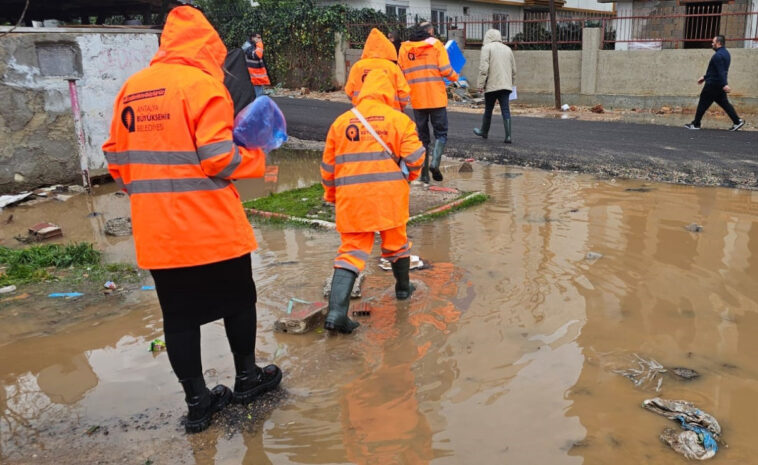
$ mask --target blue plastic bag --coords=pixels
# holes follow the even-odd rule
[[[261,148],[266,154],[279,147],[287,140],[286,121],[281,111],[273,100],[266,96],[260,96],[239,112],[234,121],[233,138],[235,143],[248,149]]]

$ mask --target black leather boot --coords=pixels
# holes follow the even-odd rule
[[[511,133],[512,135],[511,128],[511,119],[509,118],[504,118],[505,138],[504,143],[510,144],[512,142]]]
[[[185,393],[185,400],[188,408],[188,412],[185,427],[186,433],[195,433],[203,431],[209,427],[213,414],[217,413],[229,404],[232,398],[232,393],[230,389],[223,385],[217,385],[212,390],[208,390],[203,377],[191,378],[180,381]]]
[[[277,387],[281,381],[282,377],[282,373],[278,366],[272,364],[262,368],[258,367],[255,363],[255,358],[254,354],[244,355],[233,354],[236,374],[233,397],[234,402],[240,404],[246,404],[250,403],[263,394]]]
[[[487,139],[490,127],[491,121],[491,114],[488,116],[483,114],[483,118],[481,128],[474,128],[473,131],[476,135],[481,137]]]
[[[395,289],[397,300],[404,300],[409,298],[416,288],[411,284],[409,279],[410,257],[405,257],[399,259],[391,264],[393,273],[396,280]]]
[[[445,147],[446,143],[445,141],[435,140],[432,154],[432,158],[429,169],[431,171],[433,179],[438,182],[443,181],[443,176],[439,168],[441,161],[441,157]]]
[[[352,320],[348,317],[348,313],[350,297],[357,275],[353,272],[349,270],[341,268],[335,268],[332,280],[331,291],[329,297],[329,309],[324,324],[324,328],[331,331],[338,331],[342,333],[349,334],[361,324]]]

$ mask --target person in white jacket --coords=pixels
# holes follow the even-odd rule
[[[514,55],[510,47],[502,43],[501,33],[496,29],[491,29],[486,32],[481,50],[478,85],[479,92],[484,93],[485,101],[485,110],[481,127],[473,130],[475,134],[486,139],[489,131],[492,113],[496,102],[500,104],[505,130],[505,143],[512,143],[511,118],[509,104],[509,98],[514,86],[516,71],[516,65]]]

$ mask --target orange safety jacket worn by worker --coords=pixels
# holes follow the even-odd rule
[[[261,40],[255,44],[255,47],[248,48],[246,52],[246,61],[252,84],[255,86],[271,85],[269,79],[263,58],[263,44]]]
[[[182,6],[171,10],[161,36],[161,44],[149,67],[131,76],[122,87],[115,101],[109,140],[102,146],[113,178],[130,196],[133,229],[138,265],[147,269],[162,269],[208,264],[242,256],[256,248],[255,238],[231,179],[262,177],[265,169],[265,154],[259,149],[247,150],[234,144],[232,138],[233,102],[223,83],[222,65],[226,55],[226,48],[206,18],[194,7]]]
[[[432,36],[422,41],[402,42],[398,55],[398,62],[411,89],[411,106],[415,109],[443,108],[447,106],[447,92],[443,77],[451,81],[458,81],[458,75],[452,67],[446,50],[440,41]]]
[[[392,106],[401,111],[410,101],[410,89],[402,72],[396,63],[397,55],[395,47],[382,32],[375,28],[369,34],[360,60],[352,66],[344,91],[354,104],[359,94],[366,76],[371,70],[378,69],[385,70],[392,81],[397,91]]]
[[[356,102],[357,108],[393,153],[389,155],[351,111],[345,112],[337,118],[328,131],[321,167],[322,182],[325,191],[323,199],[336,204],[336,229],[340,232],[368,232],[388,230],[405,224],[409,217],[409,182],[417,178],[425,156],[425,151],[417,135],[415,125],[407,115],[392,108],[396,90],[386,72],[375,69],[368,74]],[[409,173],[407,181],[398,164],[402,159],[406,163]]]

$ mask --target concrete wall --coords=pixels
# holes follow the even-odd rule
[[[559,61],[562,99],[564,103],[584,105],[601,104],[608,108],[655,108],[666,106],[696,107],[698,96],[702,87],[696,84],[696,79],[704,74],[713,51],[709,50],[633,50],[627,51],[599,50],[599,41],[594,48],[588,47],[581,51],[559,51]],[[550,51],[516,51],[517,74],[516,79],[520,103],[550,105],[554,102],[553,88],[552,56]],[[758,80],[755,76],[758,69],[758,49],[730,48],[732,59],[729,75],[729,83],[733,90],[729,98],[739,111],[758,112]],[[463,50],[467,61],[463,73],[473,86],[477,86],[479,50]],[[598,42],[601,34],[595,34],[595,38]]]
[[[23,28],[21,32],[15,32],[5,36],[0,44],[0,101],[5,102],[0,107],[0,192],[11,192],[45,184],[80,181],[79,152],[71,107],[68,77],[76,80],[85,139],[85,149],[90,161],[89,168],[93,170],[105,168],[106,164],[100,147],[107,138],[115,95],[128,76],[145,67],[157,50],[158,36],[153,32],[94,32],[66,29],[54,29],[50,32]]]

